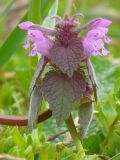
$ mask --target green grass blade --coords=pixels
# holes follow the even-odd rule
[[[14,0],[10,0],[6,7],[5,8],[2,12],[1,14],[0,12],[0,20],[1,20],[7,16],[11,8],[14,3]]]
[[[12,32],[7,39],[3,44],[0,49],[0,67],[2,67],[10,58],[14,53],[20,46],[25,36],[25,32],[21,30],[17,27],[12,31]],[[44,22],[44,25],[48,27],[52,27],[54,21],[51,20],[51,17],[57,13],[58,1],[59,0],[56,0],[51,8],[47,17]],[[38,9],[36,8],[35,10],[36,3],[34,4],[35,6],[31,6],[32,4],[32,0],[31,1],[31,2],[29,10],[29,14],[31,10],[33,12],[36,10],[37,10],[39,11],[36,11],[36,15],[38,12],[38,15],[36,16],[35,17],[35,13],[34,13],[30,15],[29,16],[30,19],[36,18],[32,21],[39,23],[37,22],[40,21],[41,14],[39,12],[40,10],[40,4],[41,2],[37,0],[35,1],[38,2],[36,1],[40,2],[36,4],[39,6],[39,8]],[[20,22],[27,20],[27,13],[21,20]],[[33,11],[30,9],[33,9],[30,7],[33,7],[34,10]]]
[[[25,36],[25,32],[24,31],[19,29],[17,25],[16,27],[11,33],[7,39],[3,44],[0,49],[0,67],[2,67],[10,58],[14,53],[20,46]],[[25,14],[25,15],[21,20],[20,22],[27,20],[27,14]]]
[[[42,14],[41,7],[41,0],[30,0],[28,11],[28,20],[33,22],[34,23],[39,24],[41,21],[41,12]],[[31,68],[30,71],[31,70],[30,72],[32,73],[32,71],[34,71],[32,68],[35,68],[38,60],[39,59],[35,56],[30,59],[29,60]]]
[[[46,17],[46,16],[48,13],[53,3],[53,1],[47,0],[43,0],[45,1],[41,1],[41,8],[42,12],[41,15],[42,13],[42,18]],[[44,11],[44,12],[43,13],[43,11]]]
[[[40,23],[41,21],[41,0],[30,0],[28,14],[28,19],[33,22],[36,23]]]

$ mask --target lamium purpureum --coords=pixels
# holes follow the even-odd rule
[[[104,46],[105,43],[110,43],[110,40],[107,36],[108,31],[108,27],[111,23],[111,21],[107,19],[99,18],[95,19],[80,27],[79,23],[76,19],[82,14],[75,14],[74,16],[70,17],[66,14],[63,19],[58,16],[51,17],[57,21],[53,29],[45,28],[41,26],[28,21],[23,23],[19,24],[19,28],[25,30],[27,33],[27,38],[23,48],[32,48],[29,54],[30,56],[41,55],[36,71],[31,84],[30,91],[31,96],[30,103],[28,121],[29,127],[32,129],[36,121],[37,115],[42,102],[43,96],[48,103],[53,115],[56,119],[57,124],[60,125],[64,121],[65,121],[70,132],[77,149],[81,149],[82,148],[81,144],[79,140],[79,136],[74,125],[71,114],[72,110],[76,109],[76,105],[78,112],[80,127],[79,131],[81,140],[85,135],[91,121],[93,110],[93,106],[94,98],[97,104],[97,84],[94,69],[90,61],[90,55],[96,56],[98,55],[103,56],[108,54],[109,52]],[[43,76],[41,76],[47,63],[49,68],[49,72]],[[85,31],[85,36],[81,36],[80,33]]]

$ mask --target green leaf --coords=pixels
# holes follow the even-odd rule
[[[5,8],[2,12],[1,14],[0,12],[0,20],[4,19],[8,14],[15,1],[16,0],[10,0]]]
[[[34,130],[33,130],[31,134],[32,142],[33,142],[32,145],[34,150],[36,150],[36,147],[37,149],[40,143],[39,138],[40,134],[39,136],[40,132],[39,134],[37,129],[36,129]]]
[[[83,160],[101,160],[101,158],[100,158],[96,155],[91,155],[89,156],[85,156],[87,157]]]
[[[60,158],[64,160],[83,160],[83,158],[81,158],[81,151],[79,151],[79,152],[75,153],[72,151],[72,148],[66,148],[64,149],[62,151],[59,148],[57,149],[59,153],[61,151],[60,155],[62,156]],[[59,150],[60,150],[60,151]]]
[[[25,37],[25,33],[22,29],[21,31],[16,25],[16,27],[12,32],[7,39],[3,44],[0,49],[0,67],[2,67],[10,58],[20,46],[22,42]],[[27,15],[26,13],[24,17],[23,17],[19,23],[21,23],[23,21],[27,20]]]
[[[97,107],[99,112],[98,115],[100,119],[100,120],[103,124],[105,127],[105,128],[109,128],[109,127],[113,122],[117,115],[116,106],[115,108],[116,104],[114,97],[114,93],[110,93],[102,103],[99,103]]]
[[[79,103],[84,91],[86,87],[86,83],[84,78],[82,74],[77,73],[71,78],[70,79],[67,75],[54,71],[50,71],[45,77],[41,85],[41,89],[43,93],[43,95],[50,105],[51,110],[52,108],[53,114],[53,115],[56,119],[58,125],[59,125],[66,119],[67,119],[74,105]]]
[[[97,110],[99,111],[98,116],[99,121],[102,123],[105,128],[109,128],[108,127],[107,121],[108,123],[107,118],[108,117],[104,117],[106,116],[104,115],[101,108],[103,107],[101,107],[102,105],[100,102],[97,106]]]
[[[20,134],[20,132],[17,127],[14,127],[12,131],[12,133],[13,139],[16,145],[23,148],[26,146],[26,143],[23,136]]]
[[[100,145],[103,141],[104,137],[102,133],[102,131],[96,131],[98,132],[94,132],[94,134],[90,135],[90,136],[85,138],[83,141],[83,146],[87,151],[88,154],[95,154],[100,152]]]
[[[115,155],[115,156],[110,159],[112,160],[119,160],[120,158],[120,154],[119,154]]]
[[[115,83],[114,92],[115,92],[115,96],[116,100],[120,101],[120,78],[118,78]]]
[[[92,59],[93,67],[95,68],[97,80],[98,81],[99,95],[99,99],[105,99],[105,98],[112,89],[113,89],[115,80],[118,78],[119,78],[120,72],[120,67],[114,64],[108,60],[106,59],[108,58],[103,57],[105,58],[101,57],[92,57]]]
[[[31,78],[29,71],[30,70],[25,68],[23,69],[16,69],[16,77],[17,81],[16,82],[17,88],[27,94],[28,94],[29,87]]]
[[[54,145],[51,143],[44,143],[39,149],[39,159],[42,160],[52,160],[57,159],[57,154],[55,145]]]
[[[120,153],[120,124],[116,124],[115,126],[114,124],[114,130],[113,131],[108,133],[109,134],[109,138],[107,144],[104,144],[106,145],[101,148],[105,147],[104,148],[104,154],[109,155],[111,157],[115,155]]]
[[[43,24],[42,25],[46,27],[51,28],[54,26],[55,21],[51,19],[53,16],[57,14],[58,6],[58,0],[55,0],[55,1],[50,10],[49,11],[48,15],[43,22]]]
[[[32,160],[34,160],[34,155],[33,151],[32,146],[27,146],[27,147],[24,151],[24,155],[25,155],[27,159]]]
[[[109,127],[110,123],[111,125],[112,123],[116,117],[117,116],[116,107],[115,109],[116,104],[115,106],[114,95],[112,94],[110,94],[102,104],[101,108],[102,106],[102,111],[105,116],[106,117],[108,122],[107,124]]]

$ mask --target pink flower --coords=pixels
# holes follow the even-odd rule
[[[100,55],[106,55],[110,52],[104,47],[104,43],[110,43],[110,40],[106,35],[108,31],[108,27],[111,23],[111,21],[106,19],[96,19],[91,21],[80,28],[78,28],[79,23],[76,19],[80,16],[81,16],[81,14],[77,14],[71,17],[67,16],[66,14],[62,20],[62,18],[58,16],[56,16],[52,17],[56,20],[56,25],[55,23],[54,29],[50,29],[34,24],[33,23],[28,21],[23,23],[19,24],[19,28],[23,30],[27,31],[27,36],[26,41],[24,45],[24,48],[31,48],[30,54],[28,55],[33,56],[37,54],[41,54],[49,59],[51,64],[52,64],[59,68],[62,72],[66,74],[71,78],[75,70],[77,70],[79,66],[81,61],[88,58],[90,54],[95,55],[93,56]],[[83,31],[84,30],[89,30],[86,36],[82,38],[79,33]]]
[[[32,56],[36,55],[37,54],[41,54],[45,56],[49,55],[48,54],[48,51],[49,49],[52,45],[52,41],[51,41],[44,35],[43,34],[40,30],[34,30],[29,28],[34,25],[32,22],[26,21],[28,22],[24,22],[20,24],[19,23],[19,27],[24,30],[27,30],[27,39],[23,47],[26,49],[30,47],[30,45],[32,45],[32,49],[29,55]]]
[[[28,30],[29,27],[33,25],[33,23],[29,21],[25,21],[27,22],[23,22],[18,25],[20,29],[27,30]]]
[[[31,43],[32,45],[32,49],[30,53],[31,56],[33,56],[37,54],[41,54],[45,56],[49,57],[49,51],[52,46],[54,42],[54,39],[58,39],[63,45],[67,46],[72,38],[75,37],[75,33],[70,30],[78,25],[78,22],[76,21],[76,17],[80,16],[82,14],[77,14],[70,19],[69,19],[67,15],[65,15],[64,19],[59,18],[61,17],[55,16],[54,18],[59,22],[55,25],[55,29],[54,31],[48,30],[50,29],[43,28],[37,25],[34,25],[32,22],[28,21],[19,24],[19,28],[27,31],[27,40],[24,46],[24,48],[29,48]],[[98,19],[93,23],[88,24],[89,31],[87,34],[83,39],[83,49],[84,47],[83,55],[80,57],[89,56],[89,54],[93,54],[94,56],[99,55],[105,55],[109,53],[109,51],[108,50],[104,48],[104,43],[110,43],[111,40],[106,35],[108,31],[108,29],[107,27],[112,23],[110,20],[104,19]],[[49,37],[48,39],[49,35],[53,36],[52,41]]]
[[[90,56],[88,55],[93,54],[94,56],[99,55],[106,55],[110,52],[104,47],[104,43],[110,43],[111,40],[106,35],[108,31],[108,28],[107,28],[112,22],[109,20],[105,19],[101,19],[99,20],[94,23],[93,24],[91,27],[91,29],[87,34],[85,38],[83,38],[83,39],[84,55],[86,56]]]

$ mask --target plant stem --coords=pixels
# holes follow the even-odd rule
[[[74,123],[71,113],[69,117],[66,121],[65,121],[67,126],[72,138],[77,150],[80,151],[82,151],[82,155],[85,156],[85,153],[83,147],[81,143],[76,129]]]
[[[52,141],[57,138],[61,135],[66,134],[64,133],[68,132],[68,129],[65,130],[60,132],[52,136],[48,137],[47,141],[48,139],[48,141]],[[80,127],[80,125],[77,125],[76,128]]]
[[[25,116],[12,116],[4,115],[0,115],[0,125],[5,125],[14,126],[18,125],[16,126],[27,126],[28,124],[28,118]],[[46,120],[52,116],[52,111],[48,109],[49,110],[47,110],[39,115],[38,118],[37,123],[38,123],[42,122]]]

